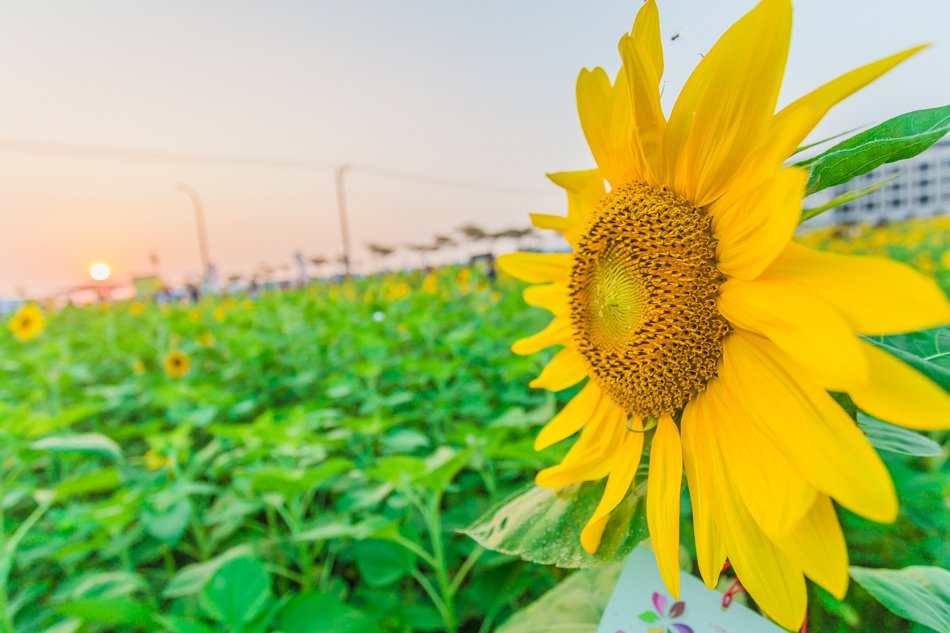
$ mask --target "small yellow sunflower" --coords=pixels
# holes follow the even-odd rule
[[[45,318],[41,310],[36,305],[28,304],[19,308],[14,314],[8,322],[8,326],[13,335],[17,340],[25,342],[33,339],[41,334],[45,326]]]
[[[210,331],[205,331],[196,338],[199,345],[206,347],[211,347],[215,345],[216,339]]]
[[[130,314],[133,316],[141,316],[145,310],[145,306],[142,302],[138,301],[134,301],[130,306]]]
[[[164,366],[167,375],[172,378],[181,378],[189,372],[191,364],[190,357],[185,353],[178,350],[173,350],[167,354],[164,360]]]
[[[428,273],[424,279],[422,285],[422,289],[425,293],[435,295],[438,291],[438,279],[435,273]]]
[[[667,119],[659,102],[663,60],[657,6],[648,0],[618,46],[623,66],[613,82],[602,68],[581,71],[576,88],[580,122],[598,168],[549,176],[567,192],[568,216],[533,215],[536,227],[560,231],[573,249],[563,254],[515,253],[499,259],[507,273],[535,285],[524,292],[526,303],[548,309],[555,317],[542,332],[514,343],[513,352],[526,355],[554,345],[563,346],[531,386],[559,392],[586,380],[578,395],[538,434],[538,450],[580,433],[561,464],[538,473],[537,484],[552,488],[607,478],[603,496],[580,536],[584,549],[595,553],[610,514],[632,485],[645,443],[650,445],[646,506],[648,527],[663,579],[673,596],[679,595],[679,506],[684,466],[692,505],[699,568],[706,584],[714,588],[727,557],[750,595],[777,623],[797,630],[806,614],[805,575],[841,599],[848,583],[847,549],[831,500],[871,520],[892,521],[897,513],[897,498],[887,469],[856,425],[827,392],[846,391],[862,409],[879,418],[918,429],[945,428],[950,420],[950,396],[920,373],[855,336],[892,334],[941,325],[950,320],[950,304],[932,281],[905,266],[887,260],[826,254],[790,242],[799,222],[808,172],[782,165],[831,107],[921,49],[917,47],[854,70],[775,112],[789,45],[792,14],[790,0],[765,0],[730,28],[696,67]]]
[[[141,375],[145,373],[146,367],[144,361],[140,359],[136,359],[133,364],[132,370],[135,375]]]

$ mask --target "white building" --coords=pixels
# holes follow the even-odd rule
[[[814,227],[823,225],[861,223],[869,224],[895,222],[912,218],[923,218],[950,214],[950,139],[944,139],[917,156],[894,164],[886,164],[845,184],[832,187],[806,199],[806,207],[816,207],[843,193],[891,178],[890,182],[879,189],[858,199],[836,207],[806,222],[804,226]]]

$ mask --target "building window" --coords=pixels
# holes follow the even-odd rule
[[[916,186],[921,187],[927,187],[931,185],[932,181],[929,179],[923,179],[916,182]]]
[[[916,165],[916,170],[919,171],[927,171],[930,169],[931,165],[925,162],[920,164]]]
[[[898,198],[893,198],[895,199],[890,200],[890,206],[894,207],[896,208],[901,206],[901,200]]]
[[[931,202],[931,197],[927,195],[922,195],[917,198],[917,202],[920,204],[927,204]]]

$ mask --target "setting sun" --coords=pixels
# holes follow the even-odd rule
[[[96,281],[105,281],[111,276],[111,268],[106,263],[98,262],[92,265],[89,270],[89,274],[92,279]]]

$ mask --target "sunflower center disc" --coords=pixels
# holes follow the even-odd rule
[[[613,400],[627,411],[644,417],[671,414],[683,407],[714,376],[729,325],[716,308],[716,296],[724,277],[715,264],[716,241],[712,234],[711,219],[705,208],[695,208],[666,188],[657,189],[639,182],[620,187],[606,196],[576,250],[570,285],[570,310],[578,349],[589,361],[594,377]]]

